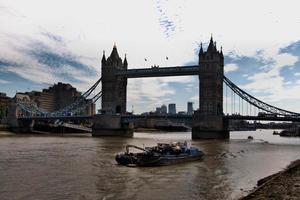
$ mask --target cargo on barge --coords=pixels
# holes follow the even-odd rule
[[[117,154],[115,158],[118,164],[128,166],[158,166],[174,164],[184,162],[198,160],[202,158],[204,154],[202,151],[197,148],[193,147],[188,148],[187,143],[173,142],[175,143],[159,143],[155,146],[151,147],[146,147],[144,148],[133,145],[126,145],[126,151],[121,153]],[[138,153],[134,153],[129,151],[130,148],[134,148],[143,151]]]

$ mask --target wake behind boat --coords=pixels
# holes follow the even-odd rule
[[[168,165],[182,162],[198,160],[202,158],[204,154],[202,151],[197,148],[193,147],[188,148],[186,142],[183,143],[177,142],[173,143],[158,143],[157,146],[151,147],[146,147],[144,148],[133,145],[126,145],[126,152],[117,154],[115,158],[118,164],[128,166],[155,166]],[[130,148],[134,148],[143,151],[138,153],[133,153],[129,151]]]

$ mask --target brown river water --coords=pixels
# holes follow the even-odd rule
[[[190,199],[236,199],[244,195],[256,185],[257,180],[280,170],[292,161],[300,158],[300,138],[283,138],[272,134],[273,130],[257,130],[259,131],[232,132],[230,140],[221,141],[215,140],[191,140],[191,133],[187,132],[175,133],[135,133],[134,138],[94,138],[89,135],[42,136],[38,135],[16,135],[6,132],[0,132],[0,200],[31,199],[71,200],[104,199]],[[136,168],[117,165],[114,159],[116,153],[123,151],[126,144],[134,144],[140,146],[151,146],[159,142],[186,141],[191,145],[199,148],[205,152],[204,160],[169,166]],[[247,140],[248,135],[253,135],[254,140]]]

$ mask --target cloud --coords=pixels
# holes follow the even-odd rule
[[[146,78],[144,79],[129,79],[127,89],[128,87],[128,102],[133,103],[134,101],[135,107],[139,109],[137,110],[142,110],[147,111],[152,110],[155,106],[159,106],[168,101],[169,101],[169,96],[175,94],[175,89],[170,87],[167,83],[161,83],[159,79],[155,78]]]
[[[42,32],[41,34],[54,41],[59,43],[63,43],[64,41],[62,37],[58,35],[52,34],[54,33],[46,32]]]
[[[85,64],[81,59],[85,59],[83,56],[78,56],[67,49],[63,43],[62,36],[59,40],[57,35],[55,36],[55,40],[52,36],[47,40],[26,38],[28,37],[19,38],[20,42],[16,45],[2,52],[6,59],[0,59],[1,72],[10,72],[15,74],[34,83],[45,84],[53,84],[57,82],[69,82],[78,87],[79,90],[83,91],[89,88],[97,79],[98,73],[96,69]],[[51,44],[48,40],[54,40],[58,44]],[[7,40],[11,40],[10,36]],[[50,32],[46,35],[51,35]],[[44,33],[40,34],[44,36]]]
[[[0,57],[0,68],[1,66],[0,71],[2,70],[2,72],[4,68],[7,67],[11,66],[15,66],[18,64],[11,61],[8,61],[4,59],[1,59]]]
[[[297,76],[300,76],[300,72],[298,72],[293,75]]]
[[[239,67],[238,66],[237,64],[232,63],[230,64],[226,64],[224,67],[225,74],[226,73],[236,71],[237,71]]]
[[[182,10],[181,2],[177,1],[176,5],[175,3],[174,5],[174,1],[172,2],[167,1],[169,0],[157,0],[156,5],[157,11],[159,15],[159,23],[161,27],[166,38],[172,37],[174,35],[178,32],[182,31],[182,27],[180,25],[181,21],[180,17]],[[172,9],[169,8],[172,7]]]
[[[296,77],[300,70],[299,71],[300,64],[299,60],[300,52],[295,51],[297,50],[300,43],[296,42],[276,49],[278,51],[270,50],[262,50],[252,56],[243,57],[237,56],[227,59],[231,63],[235,63],[239,65],[239,73],[235,74],[229,74],[230,79],[234,82],[241,88],[245,90],[254,96],[266,102],[284,109],[295,111],[300,111],[297,105],[300,99],[300,93],[299,95],[300,87],[299,82]],[[243,72],[242,78],[240,78],[240,72]]]
[[[286,53],[280,54],[281,53],[272,56],[273,64],[270,65],[269,69],[265,69],[261,72],[259,72],[253,75],[248,77],[248,80],[250,80],[254,82],[244,87],[246,88],[251,89],[267,90],[271,90],[273,91],[282,87],[282,85],[284,78],[280,76],[280,71],[284,68],[293,66],[298,60],[298,57]]]
[[[289,83],[289,79],[292,77],[283,77],[280,73],[280,71],[286,68],[294,67],[298,60],[298,57],[292,55],[287,53],[282,53],[278,52],[278,54],[273,55],[272,59],[273,63],[271,64],[269,68],[265,69],[253,75],[247,77],[247,79],[251,81],[249,84],[242,85],[241,88],[249,90],[255,93],[261,93],[266,91],[270,94],[266,96],[262,96],[263,99],[268,101],[277,102],[288,99],[296,99],[300,100],[300,93],[295,91],[300,90],[300,85],[296,83],[292,84]]]
[[[194,96],[190,98],[191,101],[198,102],[199,100],[199,96]]]
[[[295,42],[292,42],[288,45],[282,48],[280,48],[279,52],[282,53],[288,53],[296,56],[300,56],[300,40],[299,40]]]
[[[0,84],[7,84],[11,82],[9,81],[8,81],[0,79]]]
[[[39,42],[32,42],[30,45],[31,48],[25,51],[26,54],[36,60],[40,64],[48,66],[52,68],[59,68],[66,65],[75,68],[79,69],[86,72],[86,73],[90,72],[92,73],[96,71],[91,71],[91,69],[85,64],[80,61],[79,62],[79,57],[69,52],[68,50],[64,49],[57,50],[46,45],[46,44]]]

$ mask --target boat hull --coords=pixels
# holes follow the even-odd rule
[[[120,165],[131,166],[162,166],[175,164],[199,160],[205,155],[201,152],[199,152],[195,155],[190,155],[186,154],[182,155],[145,155],[125,154],[119,154],[116,156],[116,160]]]
[[[136,164],[139,166],[163,166],[176,164],[181,163],[193,161],[199,160],[201,159],[203,155],[199,155],[197,156],[177,156],[179,157],[174,156],[170,157],[166,157],[164,156],[157,160],[152,162],[148,162]]]

